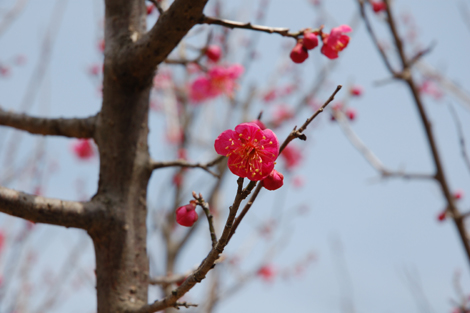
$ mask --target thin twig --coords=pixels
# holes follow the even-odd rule
[[[149,284],[152,285],[158,285],[165,286],[180,282],[182,281],[192,274],[193,274],[194,270],[192,270],[182,274],[175,274],[167,276],[163,276],[151,278],[149,280]]]
[[[363,0],[358,0],[361,15],[368,31],[371,37],[371,38],[379,52],[388,70],[394,75],[395,71],[392,66],[386,54],[375,33],[367,16],[365,9],[365,4]]]
[[[436,178],[440,185],[444,197],[445,197],[450,212],[454,218],[454,221],[463,245],[466,252],[467,258],[470,264],[470,244],[465,226],[462,219],[460,217],[460,213],[454,202],[454,198],[444,172],[444,169],[431,126],[429,118],[426,112],[418,89],[410,71],[408,59],[406,57],[402,41],[398,33],[392,10],[391,9],[389,0],[385,0],[387,16],[387,21],[400,57],[403,68],[400,77],[408,86],[412,93],[413,99],[418,110],[421,121],[425,131],[428,143],[432,156],[436,170]]]
[[[279,150],[279,155],[289,143],[290,142],[296,138],[298,138],[302,140],[306,140],[306,136],[302,133],[307,127],[319,114],[323,112],[327,105],[333,101],[335,96],[339,91],[342,87],[341,85],[338,85],[336,89],[333,93],[328,99],[311,117],[307,119],[305,123],[298,129],[295,127],[285,140],[281,146]]]
[[[205,279],[206,275],[214,266],[227,244],[237,212],[241,203],[251,192],[256,185],[256,182],[250,182],[244,190],[243,187],[244,178],[240,177],[237,181],[238,186],[236,195],[233,203],[230,208],[223,232],[215,247],[213,247],[205,259],[201,263],[196,271],[191,275],[178,287],[162,300],[158,300],[151,304],[146,305],[137,310],[131,312],[136,313],[152,313],[169,307],[173,307],[179,298],[183,296],[198,283]]]
[[[154,170],[161,168],[168,167],[181,167],[196,168],[200,168],[211,174],[216,178],[220,178],[219,174],[216,173],[211,170],[210,171],[210,167],[214,166],[225,158],[225,156],[218,156],[218,157],[211,161],[206,163],[190,163],[185,160],[177,160],[173,161],[161,162],[152,161],[151,164],[151,168]]]
[[[275,33],[285,37],[291,37],[297,39],[303,32],[304,30],[293,33],[289,32],[289,28],[283,28],[269,27],[260,25],[256,25],[249,23],[251,22],[245,23],[215,18],[213,17],[203,16],[199,22],[201,24],[213,24],[222,26],[227,27],[232,29],[236,28],[245,29],[256,31],[265,32],[270,34]]]
[[[401,171],[392,171],[386,168],[380,160],[363,142],[352,129],[343,112],[337,111],[335,114],[335,120],[338,121],[342,131],[350,142],[368,162],[376,171],[378,171],[383,178],[392,178],[394,177],[406,179],[429,179],[431,180],[437,178],[434,176],[429,174],[419,173],[408,173]]]
[[[201,193],[200,192],[197,196],[195,192],[193,192],[193,196],[196,201],[196,204],[200,206],[203,210],[206,216],[208,221],[210,234],[212,243],[212,248],[214,248],[217,244],[217,237],[215,233],[215,229],[213,223],[213,216],[210,212],[208,203],[203,198]]]
[[[470,158],[467,152],[464,134],[462,125],[455,110],[455,109],[451,103],[449,103],[449,109],[454,120],[458,134],[461,151],[462,157],[466,166],[470,173]]]

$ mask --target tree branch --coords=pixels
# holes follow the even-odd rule
[[[208,221],[210,234],[212,243],[212,248],[214,248],[217,244],[217,238],[215,233],[215,229],[213,223],[213,216],[210,211],[208,203],[205,201],[201,194],[197,195],[195,194],[197,193],[193,192],[193,196],[196,201],[197,201],[197,205],[201,206],[206,216]]]
[[[422,173],[408,173],[401,171],[392,171],[386,168],[381,161],[363,142],[351,128],[343,112],[339,111],[335,113],[335,118],[338,122],[343,132],[347,138],[351,143],[367,161],[383,178],[390,178],[394,177],[406,179],[430,179],[428,180],[436,179],[435,175],[426,174]]]
[[[23,218],[36,223],[43,223],[75,228],[90,229],[95,223],[97,214],[101,211],[101,207],[97,203],[91,202],[85,202],[67,201],[36,196],[17,191],[0,186],[0,211],[7,214],[18,217]]]
[[[93,138],[97,116],[96,115],[85,118],[74,118],[70,119],[58,118],[44,118],[32,117],[25,114],[20,114],[6,111],[0,108],[0,125],[7,126],[26,131],[32,134],[47,135],[53,135],[77,138]]]
[[[290,133],[281,146],[279,150],[279,155],[285,148],[293,139],[298,138],[302,140],[306,140],[306,136],[302,133],[308,126],[319,114],[323,112],[327,105],[333,101],[336,94],[341,90],[342,86],[338,85],[336,89],[324,104],[309,118],[306,121],[298,130],[294,126],[294,130]],[[235,220],[228,240],[229,241],[236,231],[236,230],[256,199],[263,186],[261,182],[256,188],[251,197],[239,215]]]
[[[184,160],[177,160],[173,161],[161,162],[152,161],[150,167],[151,165],[152,170],[155,170],[160,168],[169,167],[183,167],[196,168],[200,168],[206,171],[211,174],[216,178],[220,178],[219,175],[209,169],[211,167],[216,165],[226,157],[224,156],[218,156],[218,157],[211,161],[207,163],[190,163]]]
[[[447,202],[449,210],[454,218],[454,221],[463,245],[466,252],[467,258],[470,264],[470,245],[466,229],[462,219],[460,217],[460,213],[454,202],[453,196],[446,178],[440,155],[438,150],[436,141],[433,134],[430,121],[424,107],[419,91],[413,78],[409,67],[410,63],[405,54],[402,40],[399,36],[391,8],[389,0],[384,0],[386,6],[387,22],[396,46],[402,66],[402,71],[397,74],[388,66],[390,71],[396,78],[400,79],[406,83],[410,90],[421,120],[426,136],[436,170],[436,179],[441,187],[442,192]],[[371,34],[374,43],[379,48],[378,43]],[[358,3],[363,6],[363,0],[358,0]],[[363,15],[364,21],[368,19]],[[388,62],[384,59],[386,63]]]
[[[303,133],[303,132],[308,126],[319,114],[323,112],[327,105],[333,101],[335,96],[339,91],[342,87],[341,85],[338,85],[336,89],[333,93],[328,99],[311,117],[307,119],[305,123],[298,129],[295,127],[285,140],[281,146],[280,145],[279,154],[280,154],[289,143],[296,138],[298,138],[302,140],[306,140],[307,137]]]
[[[297,39],[303,32],[304,30],[293,33],[289,32],[289,28],[280,28],[270,27],[259,25],[254,25],[249,22],[248,23],[244,23],[222,19],[215,18],[213,17],[203,16],[199,22],[201,24],[213,24],[222,26],[233,29],[236,28],[245,29],[262,32],[268,33],[270,34],[275,33],[285,37],[291,37]]]
[[[460,145],[462,157],[466,166],[470,173],[470,158],[467,152],[465,138],[461,122],[460,121],[454,107],[449,102],[449,109],[454,120],[454,122],[456,126]]]
[[[235,199],[232,206],[230,208],[229,215],[227,218],[223,232],[215,247],[213,247],[205,259],[201,263],[196,271],[185,280],[181,286],[171,292],[171,294],[160,300],[148,305],[146,305],[137,310],[130,312],[137,313],[149,313],[156,312],[163,309],[174,306],[174,303],[191,289],[198,283],[205,279],[206,275],[214,266],[220,255],[224,250],[227,244],[236,215],[241,203],[251,192],[256,185],[256,182],[250,181],[246,188],[243,189],[244,178],[237,179],[238,187]]]
[[[156,66],[165,60],[172,50],[176,47],[191,28],[196,25],[203,15],[203,10],[208,0],[175,0],[167,10],[162,13],[153,27],[136,42],[131,49],[127,51],[130,55],[130,64],[133,69],[138,68],[145,72],[143,76],[152,75]]]

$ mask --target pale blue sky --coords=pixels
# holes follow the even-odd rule
[[[272,285],[257,280],[220,305],[218,312],[312,312],[327,313],[344,312],[342,304],[351,300],[357,312],[450,312],[449,297],[456,297],[453,287],[453,274],[461,269],[464,288],[470,294],[469,267],[452,221],[438,223],[436,217],[443,208],[444,202],[437,185],[431,182],[392,180],[377,180],[378,175],[352,146],[326,112],[309,135],[307,144],[296,142],[297,146],[305,146],[305,158],[298,173],[307,178],[306,185],[297,191],[287,185],[277,192],[264,192],[227,250],[229,256],[248,242],[254,242],[252,258],[241,265],[245,269],[253,268],[262,257],[267,242],[253,240],[253,233],[259,222],[282,213],[283,229],[279,234],[289,242],[272,261],[279,268],[290,267],[309,251],[314,251],[319,259],[300,276],[286,281],[279,277]],[[373,83],[389,76],[362,24],[355,25],[350,45],[341,55],[318,99],[324,101],[338,84],[357,83],[365,88],[364,96],[349,103],[359,111],[352,128],[390,169],[405,169],[414,172],[430,172],[433,166],[416,110],[406,87],[397,81],[378,88]],[[99,0],[68,1],[52,52],[52,60],[30,113],[51,116],[87,116],[99,111],[100,102],[95,83],[85,73],[89,65],[100,61],[101,56],[96,50],[96,42],[102,32],[99,21],[103,7]],[[426,61],[469,90],[470,72],[470,30],[466,28],[459,10],[460,1],[396,1],[394,10],[397,16],[404,12],[411,12],[417,25],[419,40],[424,46],[437,42],[433,52],[425,57]],[[20,17],[0,39],[0,61],[4,62],[20,52],[28,57],[27,65],[13,68],[11,77],[0,80],[0,107],[17,110],[38,57],[38,53],[55,1],[30,0]],[[463,189],[467,194],[461,202],[463,211],[470,209],[470,174],[462,162],[455,127],[447,106],[449,102],[453,103],[463,124],[465,134],[470,135],[470,113],[451,95],[439,101],[424,97],[452,189]],[[85,192],[91,196],[96,189],[98,161],[78,162],[70,152],[70,139],[52,138],[47,140],[47,165],[58,162],[58,170],[45,179],[45,195],[67,199],[77,199],[76,180],[86,181]],[[45,270],[59,268],[73,246],[83,234],[79,231],[41,225],[33,232],[28,245],[37,252],[37,270],[31,273],[36,284],[42,281]],[[245,77],[241,94],[245,95],[250,82],[265,88],[278,64],[289,61],[284,46],[294,43],[277,35],[259,34],[257,49],[260,56]],[[288,27],[295,30],[307,27],[317,27],[318,13],[306,0],[287,1],[273,0],[266,11],[265,25]],[[354,0],[324,0],[327,16],[323,16],[327,31],[336,26],[350,23],[358,10]],[[95,305],[92,283],[77,291],[71,291],[67,301],[49,312],[92,312]],[[202,226],[177,265],[182,272],[197,264],[206,255],[209,245],[207,230]],[[150,142],[152,155],[156,158],[172,158],[172,151],[163,147],[163,118],[152,112]],[[302,87],[310,86],[317,69],[328,60],[315,49],[305,64],[296,66]],[[254,4],[250,1],[224,1],[228,7],[224,12],[229,19],[252,20]],[[431,309],[419,309],[405,276],[405,269],[418,274]],[[172,201],[157,191],[172,171],[166,170],[153,176],[149,191],[149,204],[166,206]],[[16,167],[29,157],[36,137],[24,135]],[[89,241],[80,258],[81,268],[91,274],[93,267],[92,245]],[[35,285],[30,306],[42,302],[48,289]],[[232,198],[236,177],[230,177],[225,183],[226,194],[224,200],[227,208]],[[276,134],[283,139],[291,127],[302,122],[311,111],[307,111]],[[189,155],[195,160],[209,159],[213,153],[210,149],[199,149]],[[31,192],[33,184],[26,178],[21,178],[12,187]],[[290,219],[295,208],[306,203],[312,209],[305,215]],[[1,215],[0,227],[20,227],[19,222]],[[227,101],[217,101],[208,108],[201,108],[199,113],[204,114],[226,105]],[[197,296],[205,292],[207,285],[203,284],[190,293],[190,299],[197,301]],[[162,249],[158,236],[149,238],[149,249]],[[380,39],[390,40],[384,27],[376,22]],[[338,240],[342,241],[343,255],[339,258],[333,247]],[[230,57],[231,62],[242,62],[241,50]],[[0,143],[9,137],[12,133],[1,128]],[[345,280],[341,262],[346,262],[350,278]],[[248,35],[246,31],[237,29],[235,37]],[[213,133],[201,131],[205,140]],[[348,90],[342,90],[337,99],[342,99]],[[4,150],[0,167],[4,173]],[[3,0],[0,4],[7,7],[11,1]],[[289,104],[295,104],[296,98],[291,98]],[[371,15],[371,19],[378,23],[378,18]],[[230,128],[239,123],[233,120]],[[205,184],[200,191],[210,188]]]

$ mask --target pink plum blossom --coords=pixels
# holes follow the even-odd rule
[[[352,31],[351,27],[347,25],[341,25],[331,30],[330,34],[323,33],[323,45],[320,52],[330,59],[336,59],[338,56],[338,52],[342,51],[348,45],[350,38],[344,34]]]
[[[213,66],[206,75],[198,77],[190,86],[189,91],[189,97],[192,102],[197,103],[214,98],[220,95],[224,94],[232,98],[234,92],[237,87],[236,79],[240,77],[244,70],[242,66],[236,64],[228,67],[220,66]]]
[[[278,157],[279,145],[276,135],[269,129],[262,130],[256,123],[242,123],[233,130],[227,130],[220,134],[216,140],[214,145],[215,149],[218,154],[228,156],[228,166],[232,173],[241,177],[247,178],[253,181],[260,181],[267,177],[273,170],[275,161]]]
[[[179,207],[176,211],[176,219],[177,223],[181,225],[181,226],[190,227],[198,220],[198,215],[196,211],[195,210],[196,206],[196,202],[193,200],[187,205]]]

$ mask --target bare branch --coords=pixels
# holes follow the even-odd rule
[[[279,154],[280,154],[289,143],[296,138],[298,138],[302,140],[306,140],[306,136],[302,133],[308,126],[319,114],[323,112],[327,105],[333,101],[335,96],[339,91],[342,87],[341,85],[338,85],[336,89],[333,93],[323,105],[309,118],[306,121],[299,129],[294,128],[293,130],[285,140],[281,146],[280,145]]]
[[[436,70],[429,65],[423,62],[417,62],[415,66],[423,75],[433,78],[436,81],[444,88],[451,93],[456,97],[461,100],[465,106],[466,110],[470,110],[470,94],[455,82],[448,78],[444,76]]]
[[[208,203],[205,201],[201,194],[197,195],[195,194],[197,193],[193,192],[193,196],[196,201],[197,201],[197,205],[201,206],[206,216],[208,221],[210,234],[212,243],[212,248],[214,248],[217,244],[217,238],[215,233],[215,229],[213,223],[213,216],[210,212]]]
[[[138,313],[149,313],[156,312],[163,309],[174,306],[174,303],[191,289],[198,283],[205,279],[206,275],[214,266],[220,255],[228,243],[228,241],[236,214],[242,201],[248,196],[256,185],[256,182],[250,181],[246,188],[243,189],[244,178],[240,177],[237,181],[238,185],[237,193],[233,204],[230,208],[229,215],[227,218],[223,232],[215,247],[213,247],[205,259],[201,263],[196,271],[185,280],[181,286],[171,292],[171,294],[160,300],[148,305],[146,305],[137,310],[131,312]]]
[[[25,114],[20,114],[6,111],[0,108],[0,125],[7,126],[26,131],[32,134],[47,135],[53,135],[77,138],[92,138],[94,134],[95,126],[97,118],[97,115],[92,116],[85,118],[73,118],[69,119],[59,118],[44,118],[32,117]]]
[[[187,278],[190,275],[194,273],[194,270],[192,270],[182,274],[176,274],[168,276],[164,276],[152,278],[150,278],[149,283],[149,284],[154,285],[158,285],[165,286],[180,282]]]
[[[237,28],[263,32],[270,33],[270,34],[275,33],[285,37],[291,37],[297,39],[303,32],[304,30],[293,33],[289,32],[289,28],[280,28],[270,27],[259,25],[254,25],[249,22],[248,23],[244,23],[222,19],[215,18],[213,17],[203,16],[199,23],[202,24],[213,24],[222,26],[227,27],[232,29]]]
[[[165,60],[170,53],[180,42],[187,33],[203,16],[203,10],[208,0],[195,0],[191,1],[183,0],[175,0],[168,9],[162,12],[155,25],[136,42],[132,50],[128,50],[130,63],[133,68],[140,68],[143,76],[152,75],[156,66]]]
[[[456,126],[460,145],[462,157],[466,166],[470,173],[470,158],[467,152],[466,144],[462,125],[459,119],[454,107],[449,102],[449,109],[454,120],[454,122]]]
[[[16,2],[12,9],[10,10],[5,14],[4,14],[0,23],[0,36],[2,36],[4,32],[5,32],[15,19],[21,12],[25,6],[28,1],[29,0],[16,0]]]
[[[374,31],[369,20],[365,11],[365,5],[364,0],[357,0],[359,5],[361,15],[372,40],[373,41],[381,56],[388,70],[394,75],[395,71],[392,66],[387,56]]]
[[[392,171],[386,168],[380,160],[363,142],[352,129],[346,118],[343,112],[339,111],[335,113],[335,118],[338,122],[343,132],[347,138],[351,143],[368,162],[376,171],[378,171],[383,178],[392,178],[394,177],[408,179],[429,179],[431,180],[436,178],[435,175],[426,174],[420,173],[408,173],[401,171]]]
[[[436,170],[436,179],[441,187],[442,192],[447,202],[449,212],[454,216],[454,221],[466,253],[468,261],[470,262],[470,244],[463,220],[460,217],[460,213],[454,202],[454,199],[447,181],[435,138],[431,128],[431,123],[426,112],[417,86],[413,78],[409,67],[410,63],[406,57],[402,41],[398,33],[392,10],[391,9],[389,0],[384,0],[386,7],[387,21],[397,49],[402,66],[402,71],[397,75],[389,65],[386,57],[384,60],[391,73],[395,77],[400,79],[407,84],[412,94],[413,99],[418,110],[419,114],[426,136]],[[377,40],[371,33],[372,39],[379,49]],[[363,0],[358,0],[360,5],[363,7]],[[363,19],[367,22],[367,18],[363,14]]]
[[[0,186],[0,211],[7,214],[18,217],[23,218],[36,223],[43,223],[76,228],[88,229],[94,225],[94,219],[97,213],[101,212],[101,207],[97,204],[93,202],[85,202],[67,201],[36,196],[17,191]]]
[[[196,168],[200,168],[206,171],[211,174],[216,178],[220,178],[219,175],[210,170],[210,167],[214,166],[224,159],[226,157],[224,156],[218,156],[218,157],[211,161],[207,163],[190,163],[184,160],[179,160],[164,162],[160,162],[152,161],[151,166],[153,170],[166,167],[183,167]]]

